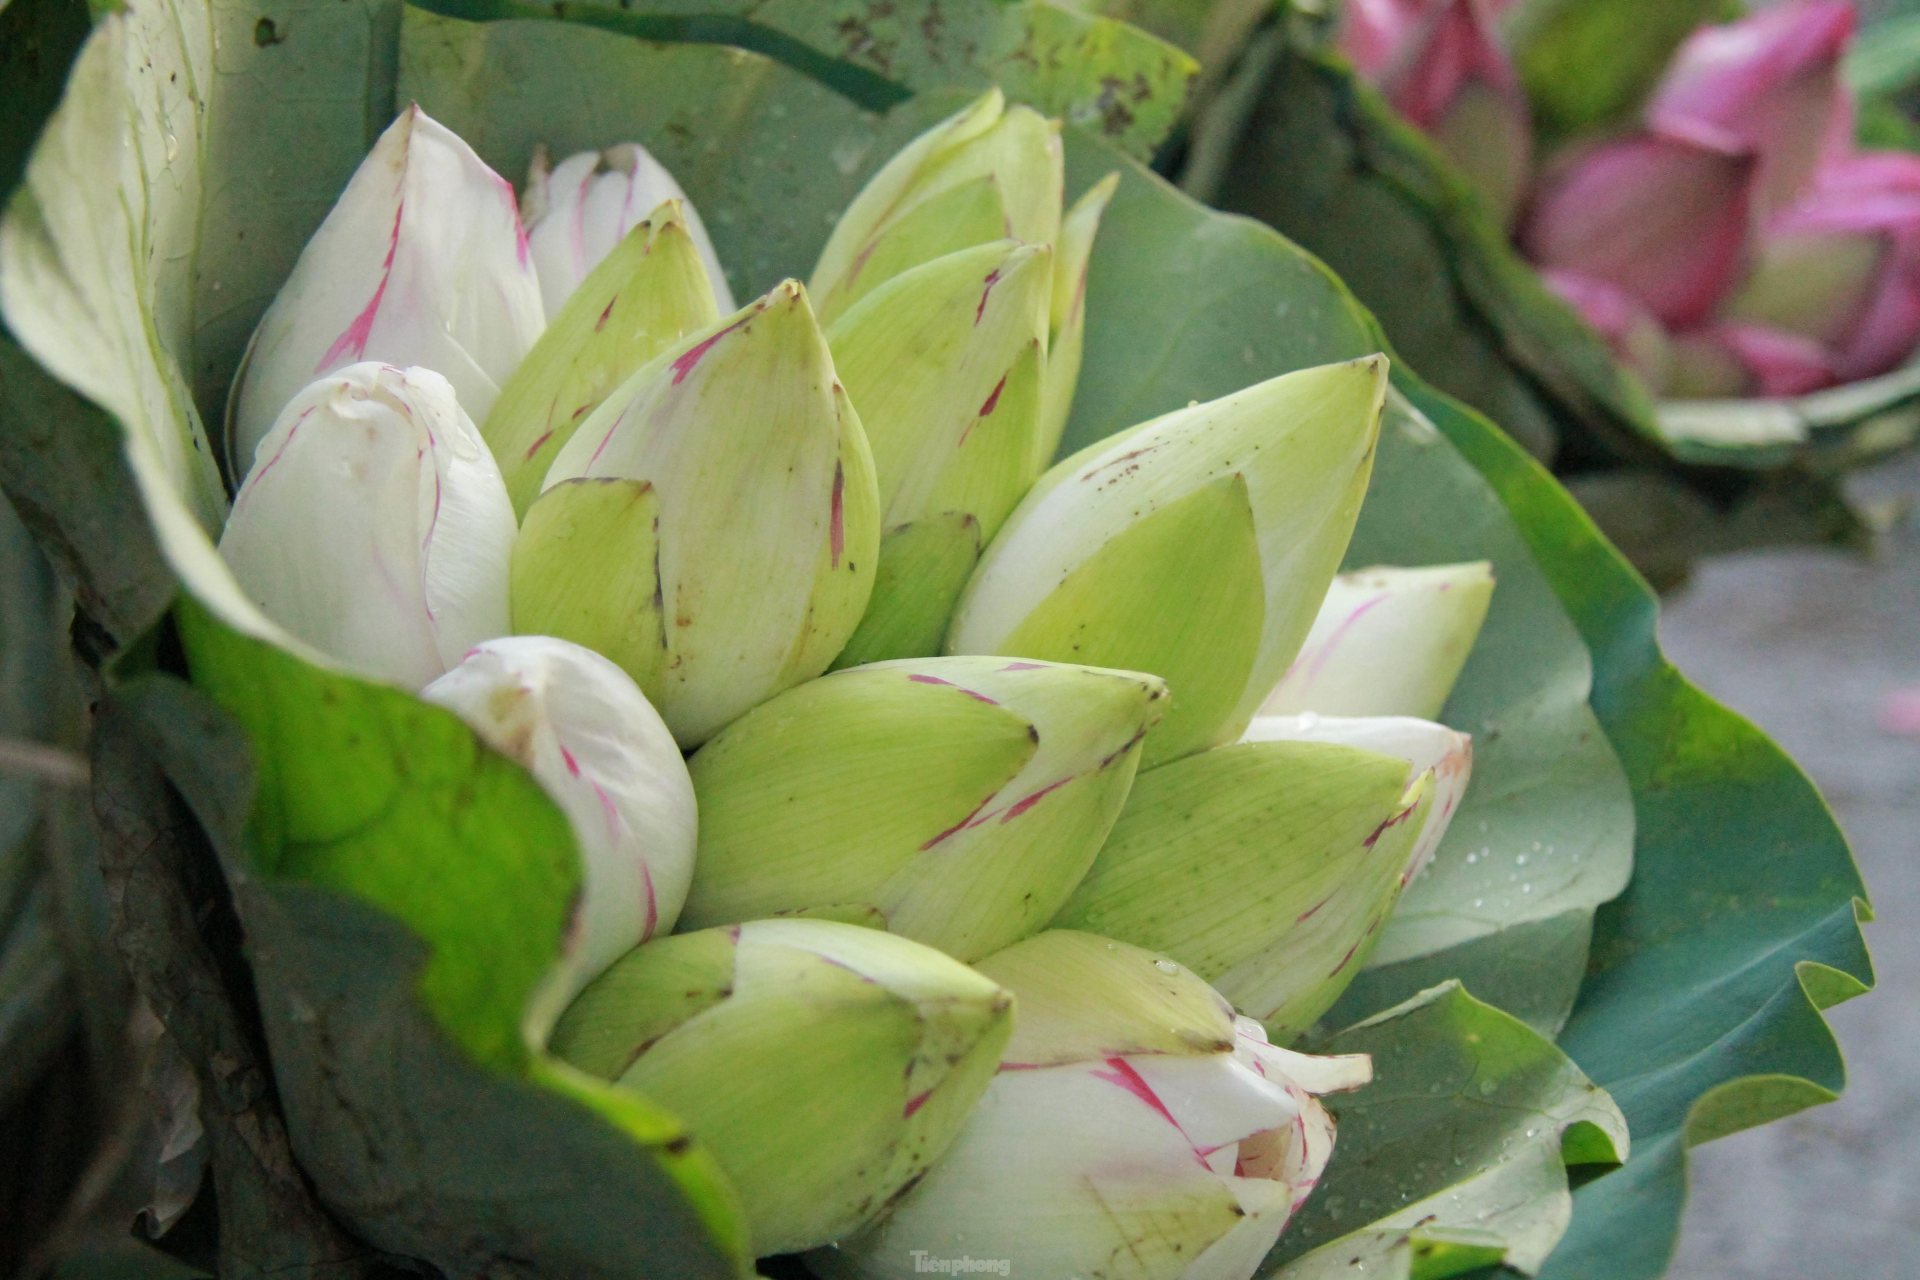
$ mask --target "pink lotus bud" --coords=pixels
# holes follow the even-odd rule
[[[1348,0],[1340,37],[1341,47],[1363,76],[1378,86],[1402,115],[1428,133],[1486,196],[1504,224],[1517,206],[1530,159],[1531,137],[1526,103],[1510,60],[1496,37],[1491,0]]]
[[[1803,191],[1824,155],[1845,147],[1852,128],[1852,107],[1840,80],[1840,61],[1856,24],[1851,0],[1787,0],[1734,23],[1700,28],[1681,46],[1648,107],[1645,121],[1654,132],[1728,154],[1749,153],[1759,159],[1753,210],[1761,218],[1790,205]]]
[[[1835,380],[1832,356],[1816,339],[1759,324],[1730,323],[1718,325],[1681,336],[1676,342],[1671,394],[1685,398],[1778,397],[1800,395],[1832,384]]]
[[[1882,374],[1905,360],[1920,341],[1920,157],[1895,151],[1851,155],[1824,165],[1806,199],[1769,223],[1752,269],[1741,289],[1721,308],[1722,319],[1746,325],[1759,325],[1816,341],[1831,352],[1832,375],[1842,382]]]
[[[500,388],[545,328],[544,311],[511,185],[483,163],[463,140],[412,105],[382,134],[308,244],[256,330],[233,389],[229,447],[235,475],[247,473],[259,444],[287,404],[313,380],[362,361],[431,369],[450,382],[464,416],[484,422]]]
[[[1753,159],[1666,137],[1644,136],[1602,145],[1574,161],[1544,187],[1520,236],[1523,250],[1540,267],[1574,272],[1609,284],[1641,302],[1669,328],[1689,327],[1706,318],[1737,277],[1748,225],[1748,195]]]
[[[1574,271],[1550,270],[1543,272],[1544,282],[1608,342],[1618,360],[1639,375],[1653,394],[1664,394],[1671,377],[1673,354],[1668,334],[1656,316],[1635,298],[1606,281]]]

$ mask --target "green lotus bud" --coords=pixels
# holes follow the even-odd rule
[[[711,326],[718,314],[704,259],[679,201],[669,199],[627,233],[554,314],[547,328],[503,388],[482,430],[505,476],[517,516],[523,517],[537,496],[554,457],[584,419],[633,373],[691,332]]]
[[[1044,471],[1054,458],[1068,420],[1082,360],[1084,341],[1085,301],[1089,259],[1100,221],[1119,184],[1117,171],[1091,186],[1065,215],[1056,249],[1050,331],[1041,427],[1036,438],[1035,474]]]
[[[809,284],[825,322],[833,322],[864,295],[901,272],[957,250],[1007,237],[1031,243],[1053,244],[1060,230],[1064,175],[1059,124],[1024,106],[1007,107],[999,89],[994,87],[967,108],[923,133],[878,171],[842,215],[821,254]]]
[[[1307,711],[1336,716],[1408,716],[1428,720],[1437,718],[1472,649],[1486,615],[1495,585],[1489,561],[1417,568],[1376,567],[1337,576],[1327,591],[1308,637],[1289,671],[1259,709],[1261,715],[1292,715]]]
[[[947,639],[948,653],[995,653],[1150,671],[1168,680],[1173,706],[1147,745],[1144,767],[1236,739],[1298,652],[1347,544],[1368,482],[1387,378],[1387,359],[1376,356],[1284,375],[1209,403],[1165,415],[1100,442],[1056,466],[1041,479],[988,549],[961,599]]]
[[[932,949],[884,932],[823,920],[765,920],[658,940],[630,952],[581,993],[555,1026],[552,1049],[575,1067],[640,1091],[687,1122],[739,1192],[755,1253],[766,1255],[823,1245],[859,1228],[922,1174],[948,1147],[993,1076],[1013,1025],[1013,998],[993,981]]]
[[[1403,887],[1433,789],[1431,769],[1413,776],[1405,759],[1314,741],[1240,743],[1203,752],[1140,774],[1106,846],[1053,924],[1103,935],[1161,952],[1192,969],[1283,1043],[1310,1027],[1358,973]]]
[[[1168,695],[1160,679],[1135,673],[992,658],[928,658],[875,664],[839,672],[776,697],[725,729],[690,761],[701,818],[693,887],[680,919],[689,929],[821,907],[873,906],[893,931],[972,961],[1043,928],[1085,874],[1126,798],[1140,754],[1138,744],[1159,717]]]
[[[1046,246],[999,240],[932,260],[901,274],[866,295],[828,331],[836,369],[858,410],[873,454],[884,528],[878,581],[861,626],[837,665],[937,653],[956,599],[973,567],[928,532],[935,529],[973,552],[995,533],[1038,474],[1031,464],[1039,421],[1052,280],[1052,251]],[[973,517],[970,526],[952,516]]]
[[[512,586],[515,631],[553,635],[596,649],[632,674],[684,747],[696,746],[753,706],[824,671],[857,625],[871,591],[878,548],[878,504],[870,454],[857,416],[836,378],[831,356],[800,284],[789,280],[733,316],[680,341],[633,375],[589,417],[558,454],[515,544]]]

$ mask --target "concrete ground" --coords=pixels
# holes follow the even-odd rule
[[[1878,989],[1827,1014],[1846,1054],[1850,1082],[1840,1101],[1700,1148],[1693,1153],[1692,1195],[1670,1280],[1907,1280],[1920,1274],[1920,735],[1920,725],[1889,727],[1889,694],[1920,687],[1920,523],[1910,516],[1890,535],[1884,556],[1871,563],[1834,552],[1802,550],[1747,553],[1710,560],[1668,603],[1661,628],[1667,654],[1701,687],[1756,722],[1797,759],[1821,787],[1848,833],[1879,917],[1866,931],[1878,972]],[[1910,459],[1861,478],[1860,495],[1871,501],[1920,499],[1920,459]]]

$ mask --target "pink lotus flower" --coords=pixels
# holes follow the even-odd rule
[[[1527,106],[1511,63],[1494,30],[1492,0],[1348,0],[1340,37],[1342,48],[1361,75],[1382,89],[1396,110],[1427,133],[1481,189],[1503,222],[1511,218],[1526,178],[1531,146]]]
[[[1575,160],[1539,193],[1520,237],[1524,252],[1539,266],[1603,282],[1639,301],[1669,328],[1689,327],[1705,320],[1738,277],[1749,224],[1748,201],[1754,161],[1750,155],[1654,134],[1605,144]]]
[[[1735,23],[1700,28],[1681,46],[1646,111],[1646,123],[1655,133],[1729,155],[1750,154],[1759,160],[1753,203],[1755,216],[1764,217],[1789,206],[1803,191],[1823,157],[1845,149],[1852,132],[1852,109],[1840,78],[1840,60],[1855,28],[1852,0],[1788,0]]]
[[[1769,222],[1760,241],[1753,269],[1738,291],[1721,309],[1722,318],[1737,324],[1763,326],[1827,350],[1832,377],[1846,382],[1883,373],[1903,362],[1920,342],[1920,156],[1896,152],[1867,152],[1832,160],[1820,170],[1806,198]]]

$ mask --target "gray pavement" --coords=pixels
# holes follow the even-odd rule
[[[1891,690],[1920,686],[1920,525],[1908,516],[1875,562],[1814,550],[1747,553],[1710,560],[1666,605],[1661,632],[1667,655],[1701,687],[1756,722],[1794,755],[1820,785],[1851,839],[1879,919],[1866,930],[1878,973],[1877,991],[1828,1012],[1849,1063],[1849,1086],[1840,1101],[1700,1148],[1693,1153],[1692,1194],[1670,1280],[1909,1280],[1920,1275],[1920,736],[1900,737],[1878,724]],[[1920,460],[1910,459],[1862,478],[1856,488],[1869,501],[1920,497]]]

